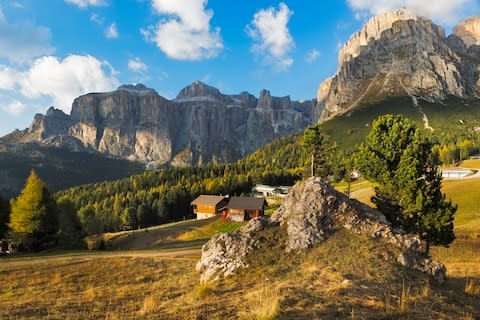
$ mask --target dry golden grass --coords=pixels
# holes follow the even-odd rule
[[[144,316],[146,315],[153,314],[159,304],[157,297],[151,294],[144,297],[142,308],[138,312],[140,316]]]
[[[280,313],[281,295],[280,289],[277,287],[272,288],[271,286],[264,286],[259,289],[251,292],[248,292],[245,296],[245,300],[247,303],[247,310],[240,313],[240,317],[245,319],[262,320],[272,320],[277,319]]]
[[[465,293],[471,295],[475,295],[480,296],[480,280],[472,279],[468,279],[466,280],[465,289]]]
[[[442,285],[429,281],[428,277],[387,262],[384,253],[384,245],[366,237],[352,236],[346,231],[339,231],[331,236],[323,245],[313,249],[308,255],[296,254],[279,254],[276,248],[259,246],[258,256],[252,255],[251,267],[237,275],[214,283],[199,283],[199,276],[194,269],[197,258],[133,257],[84,256],[39,260],[33,264],[22,260],[17,263],[0,265],[0,319],[34,318],[51,319],[231,319],[239,318],[258,319],[362,319],[373,318],[416,319],[426,318],[433,319],[475,319],[479,314],[480,302],[477,296],[465,293],[465,277],[452,278]],[[261,250],[271,250],[271,255],[266,254]],[[471,277],[478,282],[480,277]]]

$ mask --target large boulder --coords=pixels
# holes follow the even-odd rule
[[[278,232],[286,231],[285,243],[281,247],[291,254],[302,252],[321,244],[334,232],[340,228],[344,228],[355,234],[366,235],[375,240],[384,242],[387,250],[397,254],[396,261],[403,266],[424,272],[430,275],[440,282],[445,279],[446,269],[444,265],[431,259],[427,254],[425,242],[416,236],[407,234],[402,230],[393,228],[383,214],[357,201],[350,199],[319,178],[311,178],[293,186],[280,208],[274,213],[270,219],[264,217],[250,222],[234,233],[217,235],[204,245],[202,249],[202,256],[196,267],[201,274],[201,281],[206,281],[231,275],[240,269],[248,267],[247,257],[257,246],[266,228],[278,228]]]

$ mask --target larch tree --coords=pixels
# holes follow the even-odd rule
[[[432,144],[412,122],[402,116],[384,115],[373,121],[370,133],[366,136],[366,142],[359,147],[355,160],[356,166],[364,175],[368,179],[378,183],[372,201],[394,226],[399,226],[408,232],[417,234],[427,242],[427,250],[431,244],[448,246],[454,239],[453,222],[455,213],[457,208],[441,193],[441,183],[442,179],[432,159]]]
[[[32,170],[20,195],[12,201],[9,227],[13,236],[28,250],[41,250],[55,245],[55,235],[58,230],[58,220],[56,204],[49,191],[43,182],[33,170]]]

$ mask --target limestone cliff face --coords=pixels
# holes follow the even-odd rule
[[[455,28],[454,35],[447,38],[443,29],[425,17],[418,17],[407,11],[402,9],[371,18],[364,27],[350,38],[339,53],[339,65],[336,75],[321,84],[317,93],[318,103],[314,114],[320,114],[319,121],[324,121],[353,109],[362,103],[380,100],[390,96],[415,96],[431,100],[440,100],[449,95],[465,98],[477,97],[480,88],[478,84],[479,75],[478,66],[474,59],[476,43],[480,40],[480,18],[476,17],[468,19]]]
[[[238,95],[224,95],[217,89],[197,81],[181,91],[174,100],[168,100],[160,96],[153,90],[141,85],[127,85],[108,93],[92,93],[79,97],[73,102],[71,114],[67,115],[61,111],[51,108],[46,115],[36,115],[32,125],[27,129],[10,134],[2,139],[9,142],[36,142],[42,144],[68,147],[75,150],[84,149],[95,150],[109,155],[159,164],[170,163],[177,165],[185,165],[215,162],[233,161],[249,153],[276,138],[301,131],[312,121],[313,101],[292,102],[289,97],[273,98],[267,90],[262,91],[259,99],[245,92]]]

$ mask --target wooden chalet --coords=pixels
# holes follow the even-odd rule
[[[213,217],[221,213],[223,209],[227,206],[228,202],[228,198],[223,196],[207,195],[201,195],[191,202],[193,209],[193,213],[197,215],[197,219],[205,219]]]
[[[263,198],[247,197],[231,197],[228,204],[222,213],[222,217],[223,217],[227,220],[235,221],[239,222],[257,218],[264,215],[264,210],[267,205],[267,201]]]

